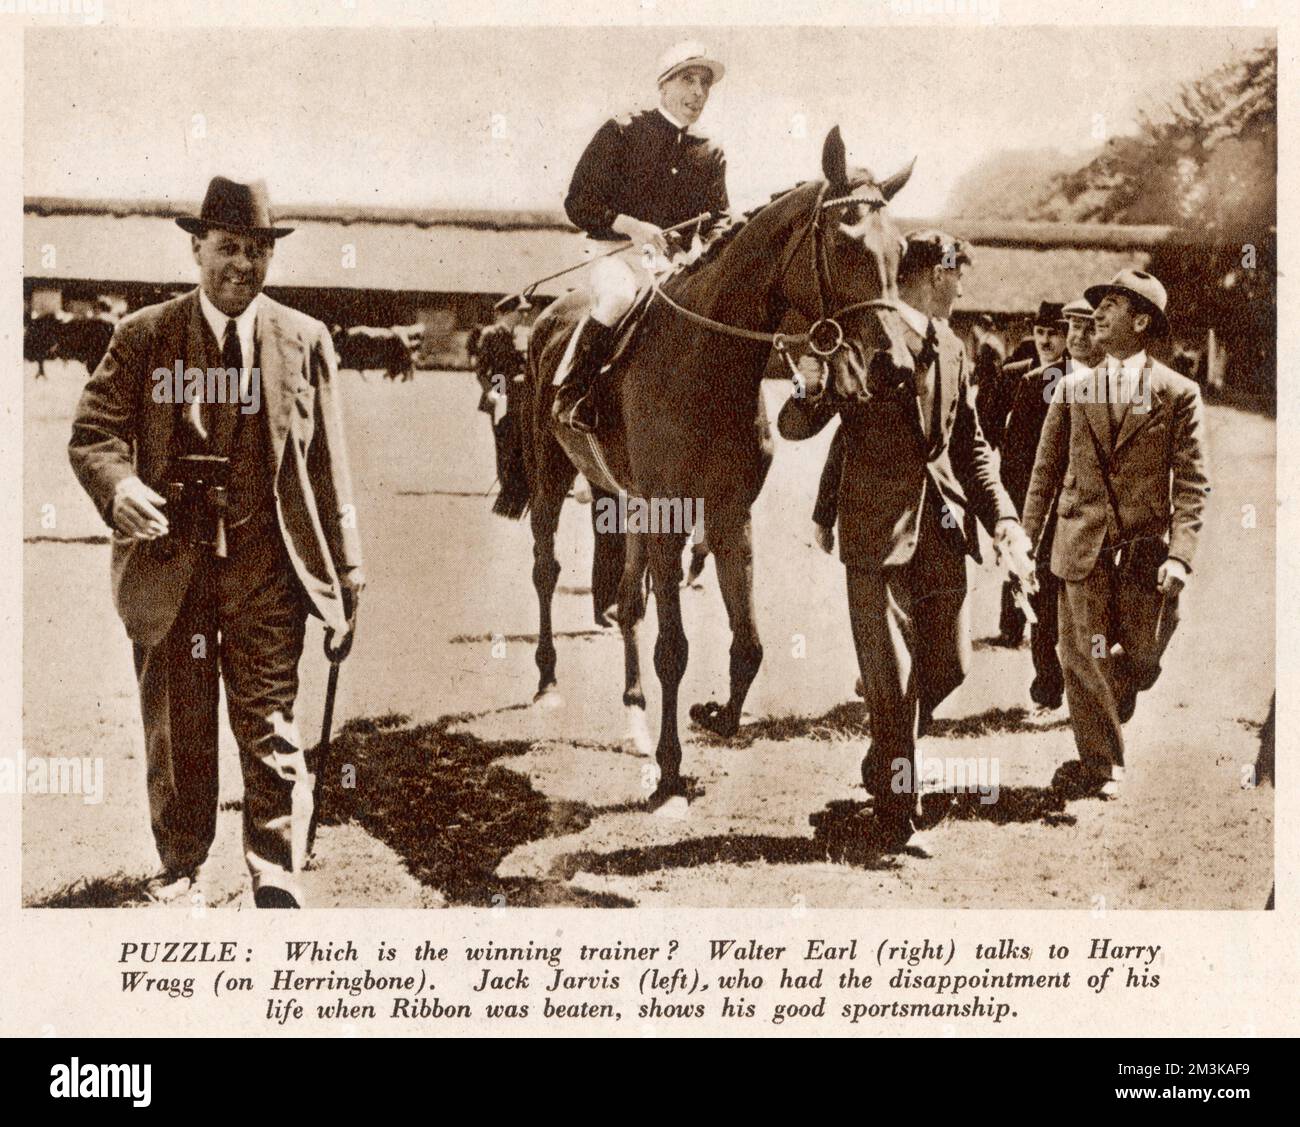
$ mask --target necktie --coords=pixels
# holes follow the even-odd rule
[[[917,379],[917,395],[923,411],[927,392],[927,377],[933,365],[933,379],[928,381],[928,393],[930,397],[930,417],[928,429],[928,454],[932,458],[937,451],[941,437],[941,389],[939,365],[938,335],[933,320],[927,322],[927,328],[922,347],[916,359]]]
[[[242,350],[235,320],[231,318],[227,321],[222,350],[222,366],[227,374],[222,386],[226,396],[225,401],[209,404],[207,429],[213,437],[213,453],[224,454],[239,408],[240,373],[243,367]],[[234,369],[234,378],[230,378],[230,369]]]
[[[1123,370],[1121,366],[1116,365],[1110,376],[1108,392],[1109,409],[1113,444],[1117,437],[1124,415],[1125,405],[1122,394],[1122,382]]]

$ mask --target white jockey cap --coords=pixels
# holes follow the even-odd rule
[[[658,83],[662,83],[686,68],[694,66],[706,67],[711,72],[713,84],[721,81],[725,72],[725,65],[717,60],[709,57],[704,45],[696,41],[684,41],[671,47],[661,55],[658,64]]]

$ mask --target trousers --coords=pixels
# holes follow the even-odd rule
[[[134,645],[134,655],[145,735],[150,816],[156,846],[165,868],[188,871],[205,861],[215,834],[218,809],[218,707],[220,686],[224,684],[229,722],[238,746],[243,779],[243,846],[254,889],[266,885],[283,888],[300,900],[292,854],[295,778],[302,780],[297,817],[310,818],[310,781],[294,714],[308,603],[287,555],[275,519],[255,521],[230,533],[228,557],[200,556],[176,619],[166,636],[155,646]]]
[[[917,548],[911,560],[902,566],[846,567],[850,620],[869,713],[870,745],[862,764],[862,782],[875,801],[875,813],[884,820],[899,821],[915,813],[920,797],[916,776],[916,738],[926,730],[934,709],[964,680],[970,650],[964,560],[942,542],[934,530],[937,519],[927,503]]]
[[[1126,697],[1130,704],[1137,693],[1153,686],[1158,676],[1162,657],[1179,621],[1178,595],[1166,596],[1153,588],[1113,574],[1103,559],[1083,581],[1062,581],[1059,597],[1059,653],[1072,728],[1080,760],[1089,771],[1106,776],[1113,766],[1124,766],[1125,747],[1122,728]],[[1123,652],[1113,652],[1118,643]]]

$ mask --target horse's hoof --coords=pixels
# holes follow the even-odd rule
[[[626,727],[626,739],[635,754],[645,757],[652,757],[654,750],[644,708],[629,704],[625,709],[627,722]]]
[[[672,821],[684,821],[689,815],[689,803],[684,795],[673,795],[667,799],[653,811],[654,817]]]
[[[564,700],[556,687],[552,686],[537,692],[534,698],[534,704],[539,708],[545,710],[555,710],[563,707]]]
[[[715,702],[690,706],[689,717],[694,724],[721,737],[728,738],[735,735],[739,729],[738,720],[732,716],[726,707]]]

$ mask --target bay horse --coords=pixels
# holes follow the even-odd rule
[[[837,315],[896,301],[896,272],[903,240],[885,212],[886,204],[908,179],[912,166],[880,182],[864,169],[848,169],[838,125],[824,139],[821,180],[800,183],[718,235],[699,260],[672,273],[650,297],[634,336],[614,368],[600,377],[611,381],[616,404],[600,435],[610,470],[631,497],[655,503],[702,502],[706,545],[713,554],[731,631],[729,698],[692,708],[694,722],[726,737],[737,731],[743,705],[763,658],[753,599],[751,508],[766,477],[773,450],[760,384],[772,350],[796,339],[777,334],[791,308],[813,324],[805,339],[822,357],[833,357],[845,341]],[[551,603],[559,572],[554,543],[561,509],[577,470],[556,438],[551,415],[553,381],[576,325],[587,311],[587,296],[578,290],[552,304],[534,325],[518,404],[522,475],[503,481],[498,513],[518,517],[530,509],[534,551],[533,581],[539,602],[538,703],[548,704],[557,694]],[[636,628],[645,611],[644,577],[648,566],[659,616],[653,663],[662,688],[662,717],[655,755],[660,776],[649,806],[685,812],[678,723],[678,689],[689,658],[680,605],[682,550],[691,528],[628,531],[618,607],[625,654],[624,702],[633,739],[648,754]]]

